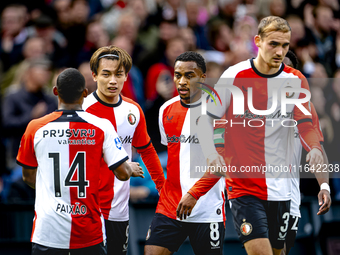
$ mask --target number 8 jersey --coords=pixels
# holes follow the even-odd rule
[[[105,230],[102,216],[100,211],[98,193],[100,164],[102,156],[112,171],[128,159],[128,157],[114,128],[108,120],[99,118],[91,114],[81,111],[64,111],[56,111],[39,119],[34,120],[30,122],[22,138],[17,158],[17,163],[26,168],[37,168],[36,185],[35,215],[31,241],[38,244],[54,248],[75,249],[92,246],[102,242],[105,238]]]

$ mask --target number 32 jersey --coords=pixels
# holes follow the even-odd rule
[[[25,168],[37,168],[36,181],[36,190],[35,213],[31,241],[49,247],[67,249],[78,249],[98,244],[105,239],[105,230],[101,213],[99,207],[99,167],[103,157],[111,170],[115,169],[129,158],[122,145],[120,139],[109,121],[82,111],[56,111],[48,115],[30,122],[22,138],[17,158],[17,162]]]

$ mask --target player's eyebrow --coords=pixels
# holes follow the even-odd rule
[[[110,74],[111,71],[106,69],[102,69],[102,72],[109,72]]]
[[[187,71],[189,72],[185,72],[184,75],[188,75],[196,72],[192,71]],[[176,74],[183,74],[181,72],[177,71],[173,72]]]
[[[269,42],[271,43],[270,44],[280,45],[282,43],[273,40]],[[291,43],[287,42],[282,44],[283,46],[287,46]]]

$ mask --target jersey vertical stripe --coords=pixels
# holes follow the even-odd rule
[[[131,159],[132,149],[132,145],[137,148],[142,147],[150,143],[150,138],[146,131],[145,118],[139,105],[130,99],[119,95],[119,101],[115,104],[109,104],[102,101],[95,92],[94,92],[84,100],[83,109],[88,112],[102,118],[108,119],[114,126],[120,138],[123,147]],[[113,221],[127,221],[129,218],[129,210],[128,205],[129,199],[130,181],[121,181],[116,178],[112,172],[108,170],[106,165],[102,162],[101,167],[102,171],[100,176],[101,182],[99,195],[101,208],[104,218]]]
[[[207,106],[208,114],[213,117],[220,118],[226,113],[227,126],[225,137],[225,159],[227,164],[236,167],[236,171],[229,174],[231,178],[226,180],[229,199],[235,198],[246,195],[253,195],[265,200],[277,201],[290,199],[291,193],[291,188],[289,174],[289,169],[293,155],[294,131],[292,126],[293,120],[298,121],[311,120],[302,111],[293,104],[287,104],[285,116],[282,112],[281,105],[282,99],[281,94],[284,88],[305,89],[309,90],[305,77],[298,71],[282,64],[277,73],[270,75],[260,74],[254,66],[253,60],[247,60],[227,69],[221,77],[215,88],[222,99],[223,105],[216,105],[210,100]],[[233,85],[242,93],[244,100],[244,112],[234,116],[234,103],[243,102],[238,99],[234,101],[234,96],[225,85]],[[290,99],[300,99],[306,97],[300,92],[288,92],[285,96]],[[251,99],[255,110],[274,110],[269,114],[254,114],[248,97]],[[314,135],[309,141],[312,146],[317,146]],[[310,136],[311,127],[307,125],[305,129]],[[308,102],[301,105],[309,109]]]
[[[200,104],[190,105],[186,105],[182,104],[178,96],[166,102],[160,109],[159,118],[159,124],[162,143],[168,147],[167,179],[162,189],[156,211],[170,218],[177,219],[176,214],[177,207],[181,199],[194,185],[200,178],[204,172],[195,173],[196,166],[200,168],[206,166],[205,159],[197,137],[196,121],[199,117],[201,113]],[[201,223],[208,222],[223,222],[223,200],[224,180],[222,177],[205,195],[200,198],[192,211],[190,216],[184,221]],[[209,208],[207,208],[206,204],[209,204]]]

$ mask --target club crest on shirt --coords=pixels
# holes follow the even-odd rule
[[[121,150],[122,146],[122,145],[121,141],[118,137],[114,139],[116,147],[120,150]]]
[[[241,225],[240,229],[241,233],[245,236],[249,235],[252,231],[252,225],[250,223],[246,222],[245,223],[245,219],[243,219],[244,223]]]
[[[286,98],[292,98],[295,94],[295,92],[291,92],[290,94],[290,92],[286,92]],[[291,86],[287,86],[284,88],[293,88]]]
[[[136,117],[133,113],[129,113],[127,117],[128,121],[131,125],[134,125],[136,122]]]

